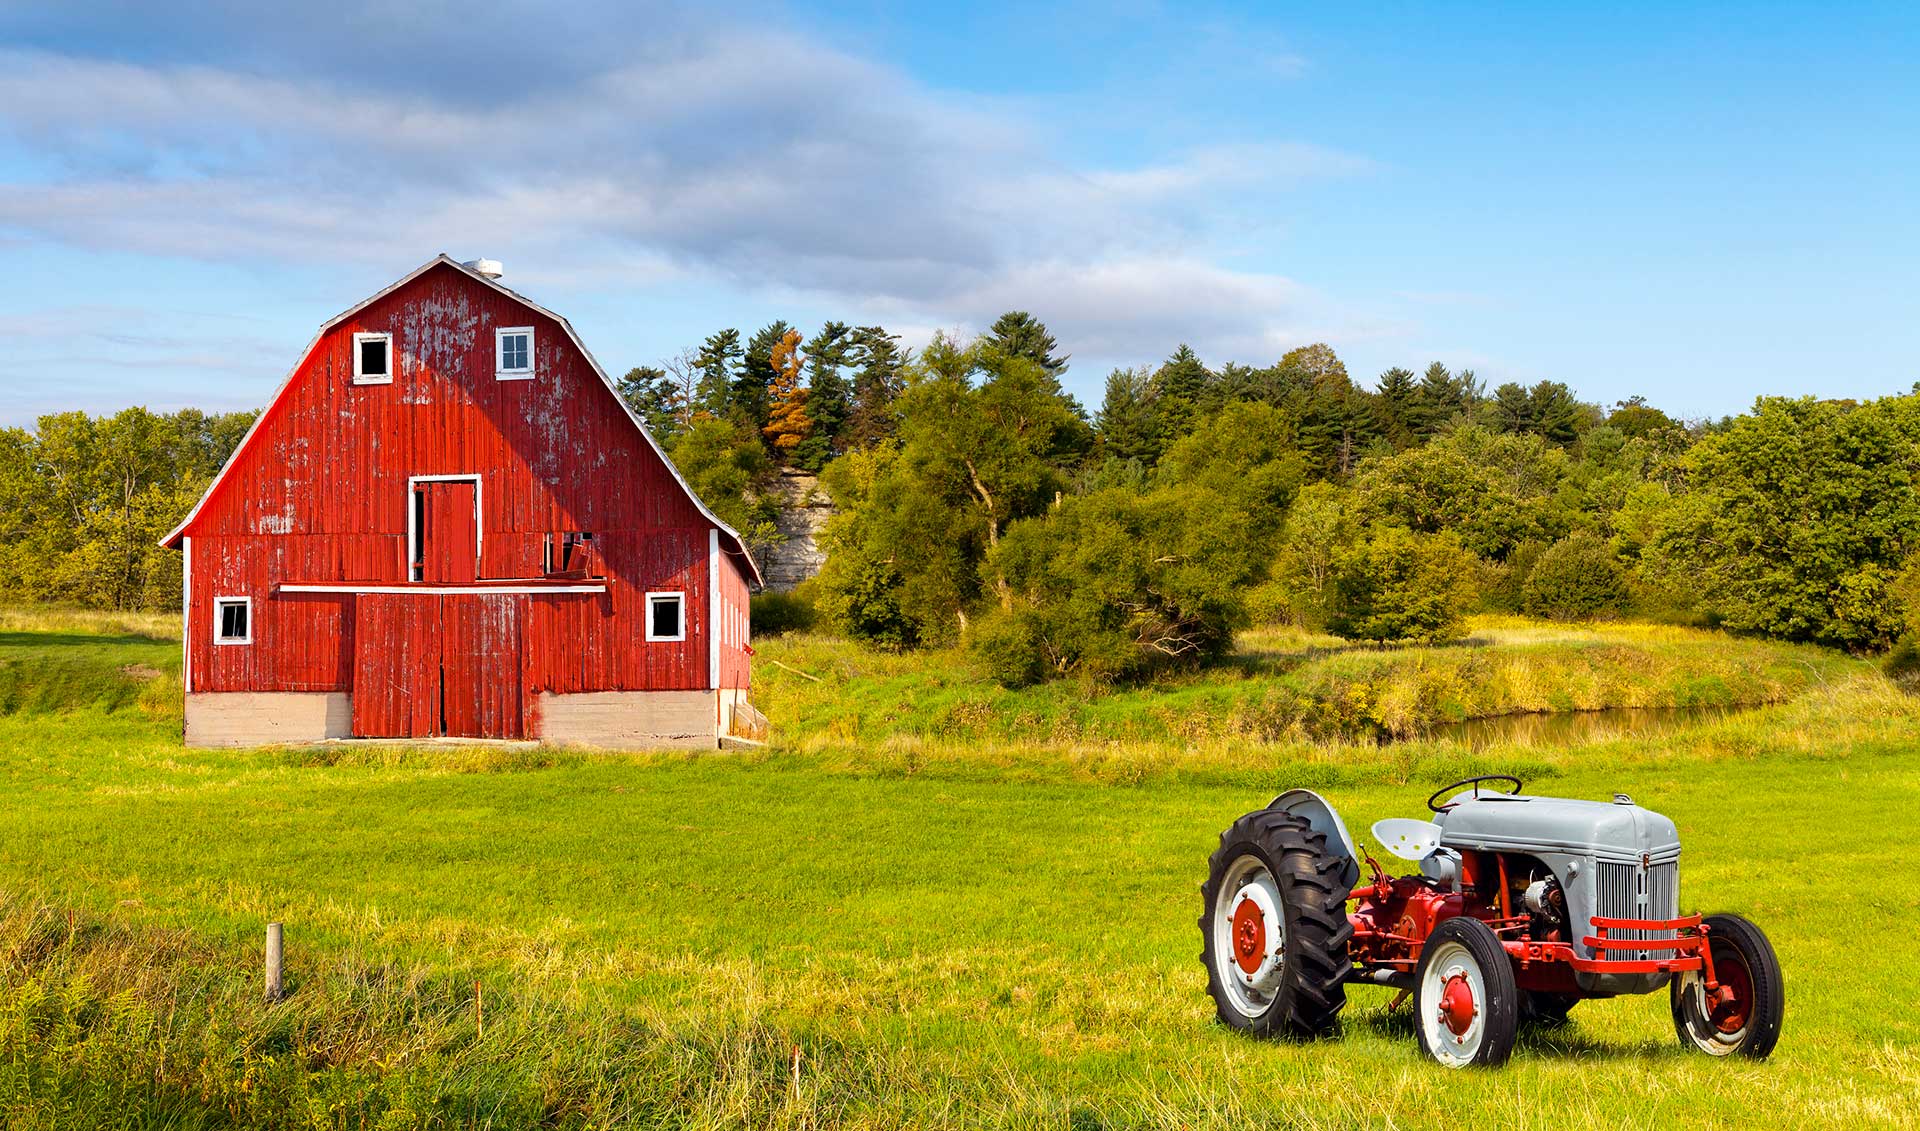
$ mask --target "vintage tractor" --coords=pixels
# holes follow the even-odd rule
[[[1373,857],[1359,850],[1334,808],[1311,790],[1290,790],[1227,828],[1210,862],[1200,926],[1211,995],[1224,1024],[1256,1034],[1312,1037],[1333,1029],[1350,983],[1398,988],[1394,1008],[1410,996],[1420,1049],[1445,1066],[1498,1065],[1508,1058],[1522,1020],[1559,1025],[1580,1000],[1670,990],[1672,1016],[1681,1044],[1713,1055],[1764,1058],[1774,1049],[1783,1019],[1783,983],[1777,958],[1761,929],[1740,916],[1679,913],[1678,834],[1672,822],[1617,793],[1610,803],[1527,795],[1516,777],[1489,774],[1448,785],[1427,799],[1435,820],[1387,819],[1374,825],[1373,835],[1391,854],[1418,864],[1418,874],[1388,878]]]

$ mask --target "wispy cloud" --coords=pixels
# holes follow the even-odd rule
[[[306,41],[229,11],[256,35],[242,51],[195,54],[190,29],[167,31],[146,54],[115,58],[73,52],[53,30],[17,38],[40,46],[0,53],[0,149],[47,173],[0,183],[0,232],[62,244],[233,262],[320,257],[401,266],[441,249],[473,249],[523,262],[544,278],[652,283],[682,273],[891,313],[906,324],[977,324],[1014,305],[1039,310],[1082,356],[1128,356],[1187,339],[1213,353],[1256,358],[1294,340],[1309,290],[1280,273],[1229,269],[1196,258],[1241,202],[1309,179],[1367,174],[1365,158],[1305,144],[1266,142],[1201,146],[1118,169],[1062,163],[1031,121],[927,90],[894,69],[764,25],[724,25],[680,9],[602,11],[612,25],[562,48],[530,41],[496,10],[428,18],[371,7],[347,9]]]
[[[159,410],[191,406],[214,410],[257,406],[268,390],[261,385],[290,366],[287,346],[245,315],[109,305],[68,305],[0,315],[0,338],[8,343],[3,421],[23,425],[41,414],[78,408],[109,412],[132,399]],[[128,384],[147,391],[128,398]]]

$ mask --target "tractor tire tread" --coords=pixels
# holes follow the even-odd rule
[[[1431,1044],[1423,1017],[1431,1004],[1423,995],[1431,957],[1439,952],[1439,944],[1451,940],[1464,946],[1480,970],[1487,995],[1480,1003],[1485,1033],[1469,1065],[1477,1067],[1495,1068],[1507,1062],[1514,1048],[1520,1021],[1521,997],[1512,963],[1493,931],[1485,923],[1468,916],[1459,916],[1442,921],[1428,936],[1415,977],[1414,1008],[1416,1040],[1423,1054],[1437,1061],[1441,1059]]]
[[[1209,989],[1224,1023],[1261,1034],[1311,1038],[1331,1033],[1345,1004],[1345,981],[1352,968],[1347,952],[1352,929],[1344,910],[1349,891],[1339,882],[1344,862],[1328,853],[1325,835],[1310,828],[1305,819],[1283,811],[1267,809],[1247,814],[1227,829],[1209,860],[1209,879],[1202,884],[1203,906],[1198,922],[1203,938],[1202,961],[1208,971]],[[1291,973],[1277,1000],[1266,1013],[1250,1019],[1229,1006],[1212,960],[1211,919],[1216,886],[1228,865],[1250,847],[1264,857],[1282,891],[1288,914],[1285,943]]]
[[[1704,917],[1710,936],[1724,938],[1746,956],[1754,983],[1756,1016],[1750,1021],[1751,1033],[1732,1054],[1754,1060],[1766,1060],[1777,1043],[1782,1027],[1785,997],[1782,970],[1776,954],[1764,932],[1749,919],[1733,913],[1719,913]],[[1675,1027],[1683,1047],[1696,1048],[1688,1031],[1688,1021],[1683,1007],[1680,981],[1672,984],[1671,1006]]]

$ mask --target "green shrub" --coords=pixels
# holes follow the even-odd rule
[[[1045,516],[1014,523],[989,557],[989,568],[1005,581],[1006,609],[990,616],[977,633],[976,654],[1009,686],[1067,675],[1104,678],[1136,675],[1152,667],[1198,663],[1217,658],[1231,647],[1232,630],[1245,616],[1239,604],[1240,589],[1250,583],[1257,552],[1232,527],[1239,516],[1222,510],[1215,495],[1183,487],[1157,489],[1143,496],[1117,488],[1069,499]],[[1033,650],[1032,662],[1016,662],[1010,653],[1021,646]]]
[[[812,629],[815,621],[815,610],[812,603],[800,589],[789,592],[764,592],[751,597],[751,622],[755,635],[771,636]]]
[[[1591,534],[1577,534],[1558,541],[1541,553],[1521,585],[1523,611],[1530,615],[1559,620],[1582,620],[1619,613],[1628,595],[1624,575],[1609,544]]]
[[[916,647],[921,643],[920,626],[903,608],[903,582],[893,563],[867,555],[865,547],[849,546],[833,551],[821,576],[822,584],[815,602],[818,619],[833,632],[882,648],[895,650]]]
[[[1527,540],[1516,545],[1503,562],[1482,560],[1478,575],[1478,583],[1482,606],[1489,611],[1518,614],[1524,607],[1526,581],[1547,546],[1539,541]]]
[[[1902,688],[1909,691],[1920,690],[1920,639],[1910,635],[1901,638],[1883,659],[1882,668],[1886,675]]]
[[[1023,608],[990,616],[980,623],[970,635],[969,643],[973,653],[994,680],[1003,686],[1011,688],[1025,687],[1044,682],[1051,674],[1044,659],[1045,645],[1033,610]]]
[[[1302,623],[1296,612],[1294,594],[1291,586],[1279,580],[1270,580],[1249,589],[1244,597],[1248,623],[1261,626],[1286,625]]]
[[[1374,641],[1439,641],[1458,636],[1462,618],[1474,596],[1475,559],[1451,533],[1420,535],[1401,527],[1379,527],[1335,557],[1332,568],[1329,631],[1344,638]]]

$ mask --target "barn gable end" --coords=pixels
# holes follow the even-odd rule
[[[744,690],[745,626],[721,612],[745,601],[716,587],[715,577],[759,578],[740,538],[701,503],[625,405],[565,320],[443,255],[325,325],[204,497],[165,543],[182,549],[187,580],[185,645],[189,741],[285,740],[285,726],[248,728],[249,716],[273,711],[277,695],[333,696],[324,706],[303,712],[333,738],[348,717],[352,734],[367,737],[541,737],[541,711],[571,717],[567,695],[600,695],[592,719],[616,719],[603,735],[626,745],[647,734],[645,717],[673,720],[663,743],[712,745],[722,734],[722,673]],[[356,350],[383,335],[391,342],[390,374],[376,382],[356,377]],[[498,330],[528,330],[527,373],[503,373]],[[608,695],[636,696],[625,715],[607,712]],[[705,711],[714,726],[690,735],[684,721]],[[243,622],[249,639],[222,638]]]

